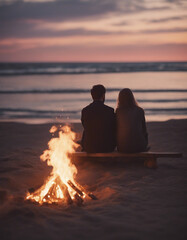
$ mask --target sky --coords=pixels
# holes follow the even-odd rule
[[[153,61],[187,61],[187,0],[0,0],[0,62],[130,62]]]

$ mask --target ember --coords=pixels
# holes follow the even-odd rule
[[[75,182],[75,177],[77,173],[77,169],[74,164],[71,163],[70,155],[74,152],[79,145],[75,142],[75,133],[71,131],[70,127],[66,126],[58,128],[54,126],[50,130],[51,134],[58,131],[58,137],[53,138],[49,141],[48,145],[49,149],[44,151],[44,152],[40,157],[42,161],[47,161],[48,165],[53,167],[51,174],[44,185],[40,188],[32,193],[31,192],[27,194],[26,199],[27,200],[38,202],[39,204],[48,203],[48,204],[66,202],[64,203],[71,204],[74,202],[78,205],[82,204],[84,198],[88,197],[95,200],[97,198],[93,194],[88,192],[80,185]]]

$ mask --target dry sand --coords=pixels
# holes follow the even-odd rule
[[[51,169],[41,162],[39,157],[46,148],[50,135],[48,131],[52,124],[38,125],[30,125],[15,123],[0,123],[0,215],[0,239],[31,239],[35,240],[40,239],[64,239],[116,239],[147,240],[157,239],[161,240],[172,239],[178,240],[183,239],[187,239],[187,145],[186,141],[187,135],[187,120],[172,120],[165,122],[156,122],[148,123],[149,139],[153,151],[178,151],[183,152],[184,156],[182,159],[162,159],[158,160],[158,169],[154,170],[144,168],[142,165],[132,164],[125,164],[121,161],[106,162],[82,161],[75,163],[78,169],[78,173],[77,178],[78,182],[94,193],[99,199],[96,201],[87,201],[84,206],[78,207],[74,205],[68,206],[63,205],[55,206],[40,206],[33,204],[24,202],[23,199],[28,188],[40,186],[48,175]],[[80,124],[74,124],[74,130],[80,133],[82,129]]]

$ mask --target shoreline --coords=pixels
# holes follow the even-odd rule
[[[79,119],[68,119],[67,121],[64,119],[54,120],[54,121],[51,119],[46,120],[42,119],[7,119],[0,119],[0,124],[9,123],[16,123],[32,125],[36,125],[53,124],[73,124],[81,124],[81,120]],[[170,118],[166,117],[162,117],[158,116],[159,119],[155,119],[155,117],[152,118],[156,120],[147,120],[150,119],[149,117],[145,116],[146,120],[147,123],[151,123],[173,121],[183,120],[187,120],[187,116],[181,116]],[[160,119],[162,120],[159,120]]]

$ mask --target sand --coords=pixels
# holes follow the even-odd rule
[[[23,200],[28,188],[40,186],[44,181],[52,169],[40,161],[39,157],[46,148],[50,135],[48,131],[52,124],[34,125],[30,125],[18,123],[0,123],[0,239],[31,239],[35,240],[40,239],[64,239],[117,239],[146,240],[187,239],[187,144],[186,140],[187,132],[187,120],[171,120],[166,122],[152,122],[148,123],[149,140],[152,151],[176,151],[183,152],[183,158],[179,159],[162,159],[158,160],[158,167],[156,170],[144,168],[141,164],[126,164],[121,161],[106,162],[84,161],[80,161],[75,163],[78,169],[77,181],[97,196],[99,200],[93,201],[86,201],[84,205],[80,207],[74,205],[68,206],[64,205],[54,206],[41,206],[25,202]],[[80,138],[82,128],[80,124],[74,124],[73,128],[78,134]]]

